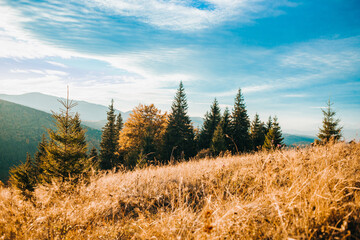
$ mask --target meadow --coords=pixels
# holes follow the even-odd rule
[[[345,143],[342,142],[297,149],[265,151],[237,156],[224,156],[213,159],[197,159],[165,166],[151,166],[126,172],[103,172],[91,175],[90,179],[76,184],[54,182],[50,185],[41,185],[36,188],[32,199],[25,199],[15,190],[10,187],[0,187],[0,239],[360,239],[360,143]]]

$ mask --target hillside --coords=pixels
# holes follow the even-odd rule
[[[16,95],[10,95],[0,94],[0,99],[26,106],[35,109],[49,113],[51,113],[51,110],[58,111],[60,105],[59,104],[58,100],[63,100],[65,99],[40,93],[26,93],[28,94]],[[95,104],[83,101],[74,101],[79,104],[73,108],[73,112],[78,112],[80,115],[82,120],[87,121],[100,121],[106,119],[106,112],[108,111],[108,107],[103,105]],[[125,117],[128,114],[122,113]],[[116,114],[120,113],[116,109]]]
[[[47,134],[46,128],[50,128],[53,127],[53,119],[50,114],[27,107],[2,100],[0,100],[0,178],[1,181],[6,181],[10,167],[17,165],[21,162],[25,161],[27,151],[32,155],[37,151],[37,146],[41,139],[43,134]],[[99,147],[100,137],[101,139],[101,132],[97,130],[88,127],[84,127],[87,129],[86,136],[90,147],[94,146]]]
[[[0,238],[7,239],[199,239],[360,239],[360,143],[351,144],[339,143],[334,145],[318,146],[309,148],[270,152],[261,152],[256,154],[190,161],[171,166],[145,168],[130,172],[101,174],[93,177],[89,184],[63,185],[39,186],[32,201],[23,201],[16,192],[8,188],[0,188]]]

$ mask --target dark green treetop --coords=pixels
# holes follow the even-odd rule
[[[163,158],[166,162],[171,158],[175,159],[184,158],[186,159],[195,155],[196,148],[195,147],[194,137],[195,137],[193,125],[192,124],[190,118],[187,113],[188,108],[186,96],[182,81],[180,83],[178,89],[171,107],[171,112],[168,118],[168,123],[164,137],[164,143]]]
[[[106,170],[112,169],[112,168],[116,167],[118,157],[116,153],[117,153],[118,147],[119,133],[116,129],[120,126],[117,127],[115,122],[116,120],[115,111],[113,105],[113,100],[112,100],[110,105],[109,106],[109,110],[107,113],[107,122],[105,126],[103,127],[100,145],[100,168]]]
[[[211,139],[210,149],[213,155],[216,156],[223,152],[227,150],[226,145],[225,136],[223,132],[223,129],[220,123],[219,123],[214,132],[212,140]]]
[[[273,120],[271,129],[270,129],[265,138],[265,141],[263,147],[268,150],[273,149],[279,149],[283,147],[284,146],[283,142],[284,138],[282,137],[282,133],[280,125],[279,125],[277,117],[275,116]]]
[[[73,115],[70,111],[76,104],[70,101],[68,97],[65,101],[60,101],[64,108],[60,113],[53,113],[53,117],[55,120],[56,130],[48,129],[50,139],[50,143],[45,146],[46,156],[42,164],[43,172],[46,181],[50,181],[54,178],[57,178],[63,181],[71,179],[77,179],[84,171],[84,164],[86,160],[87,145],[85,139],[85,132],[82,128],[80,119],[78,114]]]
[[[327,142],[331,139],[334,139],[335,141],[339,140],[342,136],[342,127],[339,127],[340,119],[335,119],[336,112],[330,107],[334,104],[330,102],[330,98],[327,103],[327,105],[326,110],[322,109],[322,112],[324,117],[322,123],[323,123],[322,128],[319,128],[319,132],[317,136],[321,139],[321,141]]]
[[[210,112],[206,112],[204,122],[200,132],[199,139],[199,148],[201,149],[205,149],[210,147],[210,144],[214,133],[216,128],[221,120],[220,110],[218,102],[216,98],[215,98],[213,103],[211,106]]]
[[[237,150],[236,149],[240,152],[244,152],[250,150],[251,145],[250,142],[250,137],[249,133],[250,123],[246,108],[245,101],[244,103],[244,98],[241,92],[241,89],[239,89],[235,99],[234,107],[231,118],[231,132],[231,136],[235,145],[237,146],[233,146],[233,151]]]
[[[262,146],[264,144],[265,136],[263,123],[261,122],[258,114],[256,112],[254,119],[251,124],[251,128],[250,133],[253,150],[259,150]]]

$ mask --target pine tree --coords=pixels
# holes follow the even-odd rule
[[[217,98],[215,98],[209,113],[208,111],[205,115],[203,126],[200,132],[199,139],[199,148],[201,149],[205,149],[210,147],[210,144],[214,133],[216,128],[221,120],[220,110],[219,105],[216,99]]]
[[[259,116],[256,112],[254,119],[251,124],[250,137],[251,135],[251,141],[253,145],[253,150],[257,150],[261,148],[264,143],[265,137],[264,131],[264,127],[260,120]]]
[[[223,115],[220,122],[224,136],[225,136],[226,150],[231,150],[232,142],[230,138],[231,134],[231,116],[228,108],[226,107],[224,111]]]
[[[122,131],[123,125],[123,120],[121,114],[122,113],[119,113],[116,119],[115,130],[115,131],[117,135],[117,139],[118,139],[121,129]]]
[[[226,145],[225,137],[223,131],[223,129],[220,123],[219,123],[213,135],[213,137],[210,145],[210,149],[214,156],[216,156],[223,152],[227,150]]]
[[[80,119],[78,114],[72,115],[70,111],[76,104],[69,100],[69,96],[65,101],[60,101],[64,108],[60,113],[53,113],[53,117],[55,120],[56,130],[48,129],[49,136],[51,140],[49,144],[45,146],[46,154],[43,164],[43,171],[46,181],[51,181],[52,178],[57,178],[63,181],[69,180],[70,178],[76,180],[84,171],[84,164],[86,160],[87,145],[85,139],[85,132],[82,128]]]
[[[250,123],[245,104],[243,96],[241,92],[241,89],[239,89],[235,99],[234,109],[233,110],[231,118],[232,120],[231,129],[231,133],[232,131],[231,137],[233,141],[235,146],[233,146],[233,151],[235,150],[240,152],[244,152],[250,150],[250,138],[249,131]]]
[[[9,181],[12,186],[21,191],[22,195],[28,198],[32,197],[31,196],[31,192],[33,192],[36,185],[36,181],[34,169],[33,162],[29,153],[27,153],[26,160],[26,162],[14,168],[10,169],[10,177]]]
[[[119,142],[120,133],[123,128],[123,120],[121,114],[122,113],[119,113],[116,119],[115,129],[117,145],[116,151],[117,163],[120,164],[124,164],[124,157],[121,153],[120,155],[120,146],[118,140]]]
[[[118,149],[119,132],[117,132],[117,128],[115,123],[116,119],[115,112],[113,105],[113,100],[112,100],[110,105],[109,106],[109,110],[107,113],[107,122],[105,126],[103,128],[100,145],[100,168],[106,170],[116,167],[117,161],[118,155],[117,157],[116,153]]]
[[[322,128],[319,128],[319,132],[317,136],[322,140],[320,141],[326,142],[332,139],[336,141],[340,139],[342,136],[342,127],[339,127],[340,119],[335,119],[336,112],[330,107],[334,104],[329,99],[327,103],[327,107],[324,111],[322,108],[322,112],[324,116]]]
[[[180,84],[173,102],[171,108],[171,112],[168,118],[168,125],[164,137],[164,144],[163,159],[166,161],[170,160],[170,158],[179,159],[183,157],[186,159],[195,155],[196,147],[195,149],[194,134],[194,129],[191,123],[190,118],[187,113],[188,108],[186,96],[182,81]]]
[[[283,143],[284,138],[282,136],[282,132],[276,116],[275,116],[273,120],[271,129],[270,129],[265,138],[265,141],[263,147],[268,150],[273,149],[277,149],[282,148],[284,144]]]
[[[47,154],[46,152],[46,148],[48,144],[48,142],[45,136],[44,134],[41,141],[38,145],[38,151],[35,153],[34,158],[34,173],[36,180],[37,184],[38,183],[42,182],[43,178],[43,172],[44,162],[46,158]]]
[[[98,152],[96,148],[94,147],[90,150],[89,159],[91,161],[91,165],[94,169],[98,169],[99,167],[99,161]]]
[[[270,115],[267,122],[264,126],[264,131],[265,135],[269,132],[272,127],[272,118]]]

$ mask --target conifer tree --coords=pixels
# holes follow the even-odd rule
[[[340,139],[342,136],[342,127],[339,127],[340,119],[335,119],[336,112],[330,107],[334,104],[329,99],[327,103],[327,107],[326,110],[322,109],[323,117],[324,115],[322,128],[319,128],[319,132],[317,136],[322,140],[320,141],[326,142],[332,139],[336,141]]]
[[[116,119],[115,130],[117,135],[117,139],[118,139],[121,129],[122,131],[123,125],[123,120],[121,114],[122,113],[119,113]]]
[[[100,145],[100,168],[106,170],[116,167],[118,155],[117,157],[116,153],[118,149],[119,132],[117,132],[116,120],[115,111],[113,105],[113,100],[112,100],[110,105],[109,106],[109,110],[107,113],[107,122],[105,126],[103,127]]]
[[[89,159],[91,162],[91,166],[96,169],[100,168],[99,167],[99,161],[98,152],[96,148],[94,147],[90,150]]]
[[[29,153],[27,153],[26,160],[26,162],[14,168],[10,169],[10,177],[9,181],[12,186],[21,191],[22,195],[28,198],[31,197],[31,192],[33,192],[36,185],[36,181],[33,163],[33,161]]]
[[[264,126],[264,129],[265,135],[269,132],[272,127],[272,118],[270,115],[267,122]]]
[[[195,149],[194,134],[194,129],[192,124],[190,118],[187,113],[188,108],[186,96],[182,81],[180,83],[178,89],[171,107],[171,112],[168,118],[168,125],[164,137],[164,141],[163,160],[168,161],[172,158],[175,159],[179,159],[183,157],[186,159],[195,155],[196,147]]]
[[[55,120],[56,130],[48,129],[50,139],[50,143],[45,146],[46,153],[46,157],[43,162],[43,174],[47,182],[53,178],[57,178],[63,181],[69,180],[70,178],[76,180],[84,171],[86,159],[87,145],[85,139],[85,132],[82,128],[80,119],[78,114],[72,115],[70,111],[76,104],[69,100],[69,96],[65,101],[60,101],[64,108],[60,113],[53,113],[53,117]]]
[[[277,149],[282,148],[284,144],[283,143],[284,138],[282,136],[282,132],[276,116],[275,116],[273,120],[271,129],[270,129],[265,138],[264,145],[263,144],[264,149],[270,150],[271,149]]]
[[[231,116],[228,108],[226,107],[224,111],[223,115],[220,122],[225,139],[226,150],[231,150],[231,148],[232,142],[230,138],[231,134]]]
[[[199,139],[199,148],[201,149],[205,149],[210,147],[210,144],[214,133],[216,128],[221,120],[220,110],[218,102],[216,98],[215,98],[210,110],[210,112],[206,112],[204,122],[200,132]]]
[[[41,182],[43,180],[42,178],[43,172],[44,162],[46,158],[47,153],[46,152],[46,147],[48,144],[46,137],[43,134],[41,142],[38,145],[38,151],[35,153],[34,158],[34,173],[36,180],[37,183]]]
[[[115,129],[117,145],[116,151],[117,163],[120,164],[124,164],[124,157],[121,153],[120,155],[120,148],[119,141],[120,133],[123,128],[123,120],[121,114],[122,113],[119,113],[116,119]]]
[[[227,150],[226,145],[225,137],[223,131],[223,129],[220,123],[219,123],[213,135],[213,137],[210,145],[210,149],[214,156],[216,156],[220,154],[222,152]]]
[[[231,124],[231,133],[232,131],[231,137],[233,141],[236,146],[233,146],[233,151],[237,150],[240,152],[242,152],[250,150],[250,138],[249,131],[250,123],[245,104],[243,94],[242,96],[241,89],[239,89],[235,99],[234,109],[233,110],[231,118],[232,119]]]
[[[254,119],[251,124],[251,128],[250,133],[251,137],[251,141],[253,145],[253,149],[256,150],[260,149],[264,143],[265,137],[263,124],[261,122],[258,114],[256,112]]]

